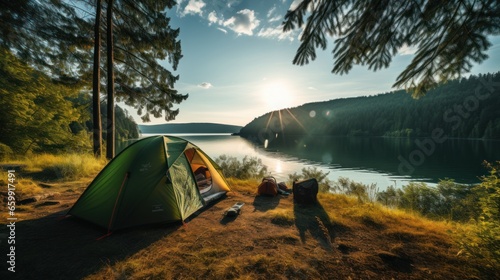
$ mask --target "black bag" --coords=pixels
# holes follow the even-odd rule
[[[317,195],[319,188],[317,180],[313,178],[293,183],[293,194],[294,202],[298,204],[313,204],[317,203]]]

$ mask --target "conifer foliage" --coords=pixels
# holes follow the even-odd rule
[[[79,0],[71,1],[49,0],[44,1],[32,0],[22,0],[18,1],[0,0],[0,61],[15,61],[19,64],[2,64],[2,71],[13,76],[5,77],[6,81],[14,81],[18,77],[17,73],[32,69],[29,75],[44,75],[43,84],[36,88],[38,92],[23,92],[14,84],[3,84],[4,88],[11,85],[15,90],[3,93],[12,95],[18,100],[23,100],[31,95],[42,96],[52,85],[66,85],[65,91],[54,91],[58,100],[69,100],[75,97],[77,92],[89,92],[93,82],[95,94],[94,111],[97,115],[104,94],[109,94],[108,104],[113,112],[113,100],[123,102],[136,109],[144,121],[149,121],[152,114],[155,118],[163,117],[167,120],[173,120],[180,111],[173,106],[187,99],[188,95],[178,93],[173,86],[179,77],[164,66],[169,64],[174,72],[182,56],[180,42],[177,38],[179,34],[179,29],[172,29],[167,13],[176,3],[172,0],[143,0],[139,1],[125,0]],[[96,138],[94,153],[100,155],[101,129],[97,124],[93,131],[100,136]],[[114,120],[110,117],[111,121],[105,125],[114,130]],[[97,56],[93,64],[93,57],[96,52],[102,54]],[[95,117],[93,123],[100,124],[99,118]],[[92,82],[92,72],[98,73]],[[96,9],[102,5],[102,14]],[[100,88],[101,84],[114,85]],[[113,134],[108,128],[107,135]]]
[[[86,18],[87,13],[80,13],[73,7],[63,1],[55,0],[38,1],[32,0],[22,0],[18,1],[0,0],[0,44],[3,48],[8,49],[20,59],[58,81],[72,84],[85,79],[91,65],[89,61],[91,54],[92,41],[89,36],[91,28]]]
[[[173,0],[142,1],[122,0],[115,0],[113,5],[114,41],[114,69],[116,98],[137,109],[144,121],[150,121],[150,115],[171,120],[178,114],[178,110],[173,108],[173,104],[178,104],[187,98],[187,94],[180,94],[173,88],[178,77],[162,65],[169,63],[175,71],[182,56],[180,41],[176,39],[180,30],[170,28],[170,19],[166,12],[176,4]],[[16,1],[0,0],[2,8],[0,12],[0,44],[28,64],[56,79],[70,83],[83,82],[85,86],[90,88],[90,81],[92,74],[93,36],[96,0],[61,1],[55,0],[42,1],[28,0]],[[105,36],[106,32],[105,20],[102,20],[101,36]],[[105,69],[105,56],[101,56],[101,69]],[[107,7],[107,1],[103,1],[103,12]],[[104,43],[102,51],[104,54],[107,47]],[[101,42],[106,42],[105,37]]]
[[[360,0],[342,0],[338,1],[322,0],[303,0],[293,9],[287,12],[284,23],[284,32],[303,27],[301,42],[293,62],[294,64],[303,65],[316,58],[316,48],[326,49],[329,36],[333,37],[334,45],[332,53],[334,61],[333,74],[347,74],[354,65],[363,65],[375,71],[389,66],[392,59],[401,48],[412,47],[417,49],[412,61],[398,77],[394,85],[398,88],[405,88],[413,93],[413,97],[419,97],[442,82],[455,78],[469,71],[474,63],[480,63],[487,58],[486,50],[491,46],[487,36],[500,34],[500,2],[496,0],[471,1],[467,0],[436,1],[422,0],[409,1],[389,0],[364,1]]]
[[[115,24],[114,35],[115,94],[118,101],[122,101],[138,110],[138,114],[142,116],[143,121],[149,121],[152,114],[155,118],[164,116],[165,120],[173,120],[178,113],[178,109],[173,109],[173,104],[179,104],[189,96],[180,94],[174,88],[174,83],[180,78],[160,64],[161,61],[168,62],[175,71],[182,56],[180,41],[176,40],[180,30],[170,28],[170,20],[165,11],[172,8],[175,2],[171,0],[147,1],[115,0],[113,5],[114,11],[113,23]]]

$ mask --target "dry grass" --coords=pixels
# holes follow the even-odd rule
[[[62,155],[40,154],[41,155],[36,155],[26,161],[27,169],[33,172],[41,172],[51,174],[59,179],[70,180],[74,180],[80,178],[92,176],[96,174],[106,165],[107,161],[105,158],[97,159],[93,156],[89,154],[66,154]]]
[[[40,212],[34,207],[38,207],[43,200],[45,204],[55,203],[60,205],[60,201],[50,201],[53,197],[65,192],[73,193],[82,191],[92,178],[104,167],[107,162],[105,159],[97,159],[88,154],[75,154],[63,154],[59,155],[45,154],[33,155],[6,161],[0,162],[0,172],[4,169],[12,169],[16,170],[14,184],[15,188],[16,206],[16,212],[17,218],[29,218],[38,217],[38,214],[33,216],[32,212]],[[3,202],[0,206],[1,216],[7,217],[6,204]],[[0,185],[6,185],[7,178],[0,178]],[[7,193],[0,193],[0,198],[6,199]]]
[[[272,209],[267,212],[266,215],[271,221],[273,223],[277,225],[282,225],[284,226],[293,225],[295,220],[295,215],[293,211],[293,209]]]
[[[236,186],[233,190],[241,193],[250,194],[255,194],[257,193],[257,189],[256,187],[261,181],[257,179],[241,180],[242,179],[231,178],[227,178],[228,183],[232,186]]]
[[[260,180],[229,180],[234,189],[226,198],[198,213],[184,225],[160,225],[134,228],[114,233],[111,237],[96,241],[105,231],[75,219],[57,220],[64,215],[90,181],[92,177],[76,182],[51,182],[59,192],[50,199],[61,203],[54,205],[34,206],[28,209],[16,225],[19,247],[17,253],[19,270],[16,276],[26,279],[46,279],[53,278],[76,279],[465,279],[486,278],[476,268],[479,263],[457,256],[458,249],[448,233],[456,229],[457,225],[427,220],[411,214],[386,208],[377,204],[360,204],[356,198],[332,194],[318,194],[319,204],[312,206],[301,206],[294,204],[292,196],[262,197],[254,195]],[[235,203],[245,202],[242,213],[235,218],[223,217],[224,211]]]
[[[81,178],[85,178],[96,175],[107,163],[106,158],[97,159],[93,156],[89,154],[84,154],[70,153],[57,155],[51,154],[37,154],[11,160],[0,162],[0,169],[15,169],[17,176],[39,179],[42,181],[61,181],[76,180]]]
[[[17,195],[20,197],[30,197],[34,196],[39,195],[45,192],[45,190],[41,187],[34,181],[30,179],[27,179],[21,178],[17,180],[15,185],[17,190]]]
[[[446,232],[451,229],[451,225],[427,220],[398,210],[391,210],[375,204],[359,204],[357,199],[344,196],[323,194],[319,196],[320,204],[312,207],[299,207],[293,204],[291,197],[263,198],[245,195],[254,193],[256,183],[232,180],[235,194],[202,213],[179,231],[162,240],[113,265],[109,265],[89,277],[89,279],[159,278],[178,279],[330,279],[338,278],[365,279],[371,278],[384,279],[459,279],[472,276],[473,266],[456,256],[457,251]],[[236,201],[246,200],[245,212],[235,220],[227,221],[217,214]]]

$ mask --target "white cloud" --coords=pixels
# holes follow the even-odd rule
[[[230,8],[238,5],[241,4],[242,0],[230,0],[228,1],[227,2],[227,7]]]
[[[279,21],[282,19],[282,15],[277,14],[277,11],[276,6],[273,6],[269,11],[267,14],[268,22],[270,23],[274,22]]]
[[[242,34],[249,35],[253,35],[253,30],[259,25],[260,21],[256,18],[254,10],[245,9],[238,11],[235,15],[228,19],[229,20],[224,21],[223,26],[227,27],[240,35]]]
[[[208,82],[204,82],[198,85],[198,86],[205,89],[208,89],[214,86],[210,83]]]
[[[209,23],[209,25],[216,23],[220,22],[219,21],[219,20],[215,11],[211,11],[213,12],[210,12],[207,19],[208,19]]]
[[[298,5],[302,2],[304,1],[302,0],[294,0],[291,4],[289,10],[293,10],[297,8]]]
[[[270,22],[270,23],[279,21],[283,20],[283,17],[279,15],[276,16],[271,18],[270,17],[268,21]]]
[[[227,34],[228,31],[222,28],[218,27],[217,29],[226,34]]]
[[[189,2],[186,6],[183,13],[184,15],[189,14],[197,14],[202,15],[203,13],[202,9],[206,6],[205,2],[202,1],[204,0],[189,0]]]
[[[284,40],[294,41],[294,32],[283,32],[283,28],[281,24],[280,26],[274,27],[263,28],[259,31],[257,35],[260,37],[275,39]]]
[[[412,55],[416,53],[417,49],[417,48],[413,46],[409,46],[405,44],[398,50],[398,54],[401,55]]]
[[[268,11],[267,16],[269,18],[271,18],[273,13],[276,11],[276,6],[274,6]]]

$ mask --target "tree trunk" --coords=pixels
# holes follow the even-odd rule
[[[93,83],[93,148],[93,152],[96,157],[102,157],[102,126],[101,121],[100,98],[100,47],[101,43],[100,34],[101,8],[101,0],[96,0],[96,17],[94,30],[94,34],[95,38],[94,40]]]
[[[113,4],[113,0],[108,0],[107,15],[107,82],[107,144],[106,155],[108,159],[112,159],[115,154],[115,120],[114,97],[114,90],[113,53],[113,21],[112,16]]]

